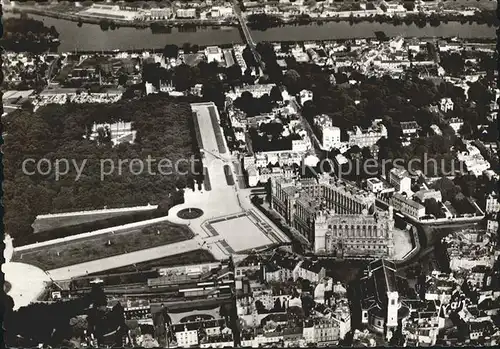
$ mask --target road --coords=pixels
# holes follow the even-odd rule
[[[237,0],[233,0],[233,10],[237,17],[243,32],[245,41],[249,46],[253,54],[256,61],[259,65],[260,69],[260,75],[262,76],[264,72],[265,67],[260,55],[256,49],[256,45],[252,38],[251,33],[246,23],[246,19],[244,18],[240,8]]]
[[[296,110],[297,114],[300,118],[302,124],[308,133],[309,136],[315,144],[315,148],[318,149],[322,149],[320,141],[318,139],[313,131],[311,126],[307,120],[302,116],[301,111],[301,107],[298,102],[297,102],[295,97],[294,97],[290,99],[290,102]]]
[[[58,60],[59,62],[60,57],[58,56],[52,61],[47,71],[47,78],[46,76],[47,81],[47,85],[50,85],[52,78],[52,74],[54,69],[57,64]]]

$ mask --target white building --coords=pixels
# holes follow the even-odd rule
[[[438,202],[442,202],[442,195],[440,191],[438,190],[427,189],[423,189],[415,193],[415,197],[422,203],[426,203],[424,202],[429,199],[434,199]]]
[[[179,18],[196,18],[197,16],[196,9],[194,8],[180,8],[176,10],[176,17]]]
[[[460,118],[451,118],[449,121],[449,126],[456,132],[454,133],[458,133],[460,129],[463,125],[464,123],[462,119]]]
[[[497,220],[493,220],[489,219],[487,221],[487,232],[491,234],[496,234],[498,230],[499,224]]]
[[[275,85],[276,84],[260,84],[256,85],[238,86],[234,88],[234,93],[227,93],[227,97],[228,96],[233,99],[240,97],[243,92],[250,92],[254,98],[259,98],[263,96],[264,94],[268,94],[269,95],[272,89]],[[235,49],[235,53],[236,55],[236,51]]]
[[[295,281],[299,278],[308,280],[314,283],[319,283],[321,279],[325,278],[326,273],[325,268],[322,267],[318,261],[313,261],[306,260],[299,262],[296,266],[293,271],[293,277]]]
[[[190,348],[188,347],[194,346],[198,344],[198,330],[196,329],[188,329],[187,323],[184,327],[184,330],[180,331],[175,331],[175,333],[176,341],[179,347]]]
[[[493,192],[488,195],[486,199],[486,213],[498,213],[500,209],[500,203],[499,203],[497,194]]]
[[[472,174],[477,177],[482,175],[484,171],[490,169],[490,164],[481,154],[479,149],[475,146],[468,142],[466,146],[467,151],[460,152],[457,154],[457,158],[460,162],[464,163],[468,171]]]
[[[205,48],[205,54],[207,58],[207,62],[209,63],[213,62],[222,63],[224,62],[224,58],[222,50],[219,47],[215,46],[209,46]]]
[[[440,128],[435,124],[431,125],[430,127],[434,132],[437,135],[442,135],[442,132]]]
[[[171,8],[165,7],[167,8],[154,8],[150,9],[150,14],[153,19],[167,19],[171,17],[173,13]]]
[[[323,150],[330,150],[334,148],[339,148],[341,144],[341,133],[340,128],[332,125],[331,118],[327,115],[319,115],[314,118],[314,123],[320,134],[321,145]]]
[[[132,122],[117,122],[112,124],[94,124],[92,128],[92,132],[90,138],[93,140],[98,139],[99,133],[103,131],[105,132],[109,131],[111,140],[111,142],[115,145],[126,142],[133,143],[135,139],[136,135],[136,131],[132,129]]]
[[[390,204],[397,210],[406,215],[414,218],[419,219],[425,215],[425,207],[419,203],[399,193],[394,193],[390,200]]]
[[[356,145],[361,148],[366,147],[371,147],[377,143],[383,137],[387,138],[387,129],[382,123],[377,120],[375,120],[371,128],[366,129],[362,129],[358,126],[355,126],[351,132],[351,130],[347,131],[349,140],[349,145],[352,146]]]
[[[207,347],[218,347],[217,342],[212,339],[215,337],[219,337],[222,333],[226,335],[225,341],[221,343],[225,343],[232,340],[232,333],[225,325],[225,321],[222,319],[211,319],[213,320],[197,321],[175,324],[171,326],[172,331],[175,335],[177,346],[180,347],[187,348],[196,346]],[[205,341],[212,345],[206,346],[200,346],[204,343],[199,343],[199,329],[203,329],[206,335]]]
[[[397,192],[401,193],[405,193],[410,196],[411,192],[411,179],[408,173],[405,169],[394,167],[396,168],[391,169],[389,173],[389,183],[394,186]]]
[[[374,193],[377,193],[383,190],[384,188],[383,182],[379,179],[375,177],[373,177],[368,179],[367,180],[367,186],[368,190]]]
[[[122,20],[132,21],[136,19],[141,18],[144,14],[143,12],[132,10],[127,10],[122,8],[118,5],[97,4],[93,4],[93,5],[78,13],[81,16],[87,17],[102,18],[118,18]]]
[[[299,99],[300,103],[302,106],[308,101],[312,101],[313,99],[313,92],[308,90],[301,90],[299,94]]]
[[[214,18],[225,18],[233,16],[233,8],[229,6],[230,7],[222,6],[213,6],[211,10],[211,17]]]
[[[451,98],[442,98],[440,101],[440,110],[445,113],[454,109],[454,104]]]

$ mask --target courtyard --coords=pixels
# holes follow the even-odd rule
[[[395,260],[402,260],[414,247],[412,243],[411,232],[404,230],[398,229],[394,229],[393,233],[394,241],[394,247],[395,253],[392,259]]]
[[[257,248],[279,242],[271,240],[269,236],[265,234],[262,228],[258,226],[256,222],[252,221],[247,215],[238,215],[238,216],[219,219],[211,221],[206,225],[213,228],[212,232],[215,231],[217,235],[224,239],[232,249],[236,252]]]

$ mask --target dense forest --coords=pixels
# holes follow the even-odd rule
[[[58,38],[59,34],[54,26],[46,27],[43,22],[29,18],[25,15],[21,15],[21,18],[6,18],[3,22],[3,28],[4,34],[0,42],[0,44],[6,51],[40,53],[49,50],[55,50],[59,44]]]
[[[164,94],[157,94],[139,100],[123,101],[111,105],[85,104],[49,105],[34,112],[23,110],[12,113],[4,122],[6,132],[4,157],[5,229],[14,238],[32,234],[32,224],[36,215],[55,212],[157,204],[165,208],[182,199],[185,186],[193,188],[197,179],[193,173],[203,173],[197,170],[198,148],[194,132],[191,109],[188,103],[180,103]],[[138,132],[134,144],[123,143],[113,147],[108,136],[102,132],[94,141],[83,137],[91,131],[93,123],[112,123],[119,120],[132,123],[132,128]],[[67,159],[70,165],[67,173],[56,180],[54,166],[56,159]],[[28,176],[23,171],[23,162],[27,159],[48,159],[37,169],[33,164],[26,166],[26,170],[36,173]],[[161,159],[166,159],[173,165],[162,170],[173,174],[160,175],[158,165]],[[181,164],[176,170],[175,163],[180,159],[193,160],[193,166],[188,162]],[[110,173],[101,179],[101,167]],[[83,169],[79,178],[75,165]],[[140,161],[144,166],[144,170],[140,171]],[[110,167],[112,162],[115,167],[113,172]],[[119,172],[119,160],[123,165]],[[53,171],[48,171],[49,162]],[[129,163],[136,159],[133,167]],[[148,156],[152,159],[148,166]]]

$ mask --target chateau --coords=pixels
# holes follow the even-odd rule
[[[392,207],[386,212],[376,210],[374,194],[358,188],[348,183],[336,180],[328,176],[320,176],[318,180],[308,179],[297,180],[281,178],[271,180],[271,207],[284,218],[289,225],[305,237],[311,244],[316,254],[324,254],[335,255],[342,258],[350,258],[363,257],[368,255],[378,257],[392,256],[394,252]]]

